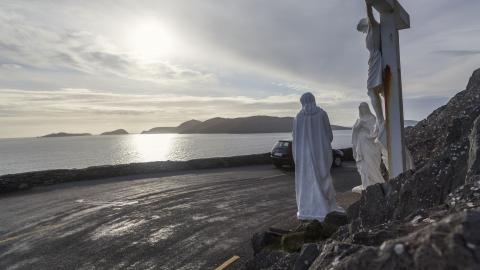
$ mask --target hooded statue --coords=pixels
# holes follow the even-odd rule
[[[324,110],[317,106],[313,94],[309,93],[304,93],[300,99],[302,108],[294,120],[293,135],[293,154],[295,165],[295,176],[296,198],[298,210],[297,217],[301,220],[311,220],[316,219],[322,221],[329,212],[335,211],[344,211],[336,205],[335,193],[330,172],[332,161],[332,152],[331,143],[333,139],[333,135],[328,116]]]
[[[381,173],[380,166],[382,159],[382,149],[380,144],[375,140],[377,135],[375,133],[376,117],[371,112],[367,103],[363,102],[359,105],[359,117],[354,126],[352,132],[352,136],[353,156],[356,162],[357,169],[361,177],[362,185],[353,188],[353,192],[360,192],[369,186],[378,183],[383,183],[384,179]]]

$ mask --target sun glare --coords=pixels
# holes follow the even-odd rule
[[[133,25],[128,34],[128,42],[131,50],[134,55],[145,60],[152,60],[160,58],[167,58],[175,53],[175,37],[171,30],[167,26],[167,25],[155,19],[146,19]]]

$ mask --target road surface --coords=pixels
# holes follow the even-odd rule
[[[0,269],[214,269],[235,254],[242,258],[228,269],[236,269],[251,256],[250,238],[254,232],[264,230],[271,226],[287,228],[296,225],[295,215],[296,211],[293,172],[276,170],[271,166],[253,166],[224,169],[192,171],[143,177],[110,179],[79,182],[36,188],[28,191],[0,197]],[[335,169],[333,174],[336,190],[342,193],[361,182],[352,164],[347,164],[342,168]],[[339,193],[340,204],[351,203],[352,197]]]

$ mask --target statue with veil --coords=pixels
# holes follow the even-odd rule
[[[361,178],[362,184],[352,189],[352,191],[360,193],[369,186],[378,183],[384,183],[384,179],[380,169],[380,166],[382,158],[382,149],[380,144],[376,140],[377,134],[375,133],[376,117],[372,114],[368,105],[366,102],[362,102],[359,106],[359,117],[352,129],[352,142],[353,156],[356,162],[358,172]]]

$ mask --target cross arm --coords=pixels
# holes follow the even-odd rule
[[[405,29],[410,28],[410,19],[409,15],[397,0],[365,0],[369,3],[372,4],[375,9],[381,14],[390,13],[395,13],[396,25],[397,30]]]

